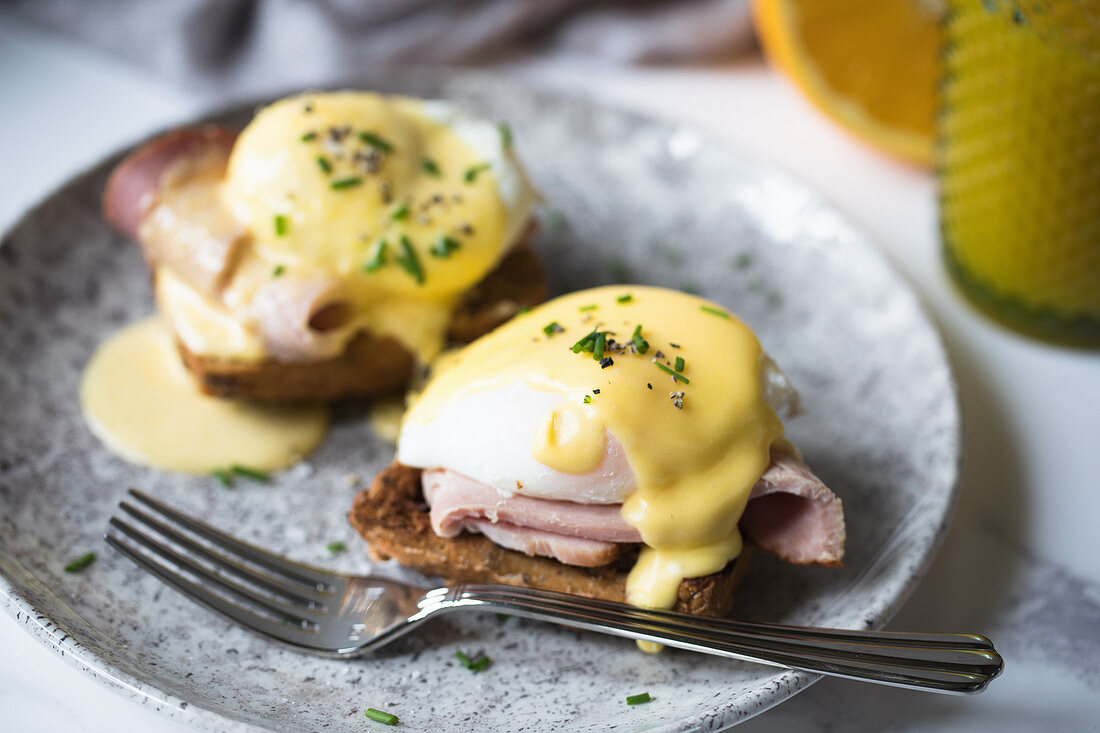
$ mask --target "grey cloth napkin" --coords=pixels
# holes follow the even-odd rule
[[[20,16],[172,78],[194,85],[235,90],[348,77],[367,67],[394,64],[487,64],[505,61],[564,57],[606,64],[711,62],[735,56],[752,43],[748,0],[9,0]]]

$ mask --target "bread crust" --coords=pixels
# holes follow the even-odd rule
[[[201,391],[212,396],[268,402],[285,402],[371,396],[398,390],[408,383],[415,366],[413,355],[394,338],[379,336],[365,330],[355,335],[341,355],[323,360],[295,363],[266,359],[261,361],[229,359],[196,354],[177,339],[177,348],[184,364],[195,378]],[[448,339],[460,343],[469,342],[498,326],[523,308],[535,305],[546,299],[548,291],[540,262],[532,244],[533,227],[489,275],[465,294],[448,326]]]
[[[625,600],[626,578],[637,556],[637,546],[625,552],[612,564],[594,569],[570,566],[549,558],[531,556],[499,547],[480,534],[463,533],[453,538],[439,537],[431,528],[428,510],[421,492],[421,470],[402,465],[394,461],[375,478],[370,488],[357,495],[349,515],[351,524],[369,544],[372,557],[381,560],[392,558],[425,574],[441,576],[450,583],[485,582],[532,587],[621,602]],[[747,546],[743,553],[718,573],[684,580],[679,587],[675,611],[697,615],[724,616],[731,608],[734,590],[747,568],[749,550]]]

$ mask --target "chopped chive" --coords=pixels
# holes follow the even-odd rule
[[[89,551],[72,560],[64,566],[63,570],[67,573],[79,572],[87,567],[95,561],[96,557],[95,553]]]
[[[726,311],[706,305],[699,306],[702,311],[724,318],[730,318],[730,315]]]
[[[445,258],[450,256],[451,252],[460,249],[461,245],[458,241],[445,235],[441,235],[429,250],[432,255],[438,258]]]
[[[379,136],[369,132],[359,132],[359,140],[382,152],[390,152],[394,149],[392,144]]]
[[[742,252],[734,257],[731,262],[734,268],[739,270],[743,270],[749,267],[752,263],[752,256],[746,252]]]
[[[334,190],[341,190],[359,186],[362,182],[362,178],[358,176],[351,176],[333,181],[329,186]]]
[[[382,711],[372,708],[368,708],[365,712],[366,717],[372,720],[388,725],[396,725],[399,721],[397,716],[387,712]]]
[[[632,336],[632,340],[637,353],[645,355],[649,348],[649,343],[641,335],[642,326],[639,323],[635,328]]]
[[[595,304],[590,304],[582,306],[577,309],[581,312],[594,311],[598,306]]]
[[[279,214],[274,216],[274,230],[276,235],[280,237],[284,236],[287,234],[289,226],[289,219],[284,215]]]
[[[330,543],[326,545],[326,549],[329,553],[334,554],[342,552],[346,549],[346,544],[342,541],[336,541]]]
[[[618,303],[627,303],[633,301],[633,295],[628,293],[617,297],[616,299]]]
[[[489,169],[491,163],[487,162],[484,162],[467,168],[464,173],[464,180],[468,183],[473,183],[482,171]]]
[[[456,651],[456,657],[464,667],[475,672],[480,672],[487,668],[491,663],[490,658],[484,654],[479,654],[476,658],[472,659],[461,651]]]
[[[583,399],[583,403],[586,404],[590,404],[592,400],[590,395],[584,395]]]
[[[638,694],[629,696],[625,700],[628,705],[636,705],[650,702],[652,699],[648,692]]]
[[[500,122],[498,125],[501,139],[501,143],[504,149],[510,149],[513,143],[513,136],[511,128],[506,122]]]
[[[781,293],[774,291],[768,293],[766,300],[768,306],[775,308],[781,305],[783,301]]]
[[[654,364],[660,369],[673,377],[677,381],[683,382],[685,385],[690,383],[689,379],[683,376],[665,365],[655,361]]]
[[[679,356],[675,357],[674,370],[679,373],[683,372],[685,366],[685,362],[683,358]]]
[[[283,264],[277,264],[274,268],[272,273],[273,277],[280,277],[285,273],[286,269]]]
[[[572,353],[579,353],[582,351],[591,349],[598,331],[594,330],[593,331],[584,336],[571,347]]]
[[[680,290],[691,295],[701,295],[703,290],[695,283],[685,281],[680,286]]]
[[[502,623],[508,620],[511,617],[507,614],[503,613],[497,613],[495,614],[497,621]]]
[[[384,265],[387,259],[388,244],[385,239],[380,239],[373,244],[364,265],[364,271],[369,273],[374,272]]]
[[[309,131],[304,134],[300,137],[300,141],[304,143],[314,141],[318,136],[316,131]]]
[[[421,169],[425,172],[434,177],[441,177],[441,171],[437,163],[430,158],[424,157],[421,161]]]
[[[403,235],[400,238],[400,253],[396,256],[396,260],[401,267],[421,285],[425,282],[425,277],[421,264],[411,243],[407,236]]]
[[[316,161],[318,166],[322,171],[323,173],[327,174],[331,173],[332,169],[331,163],[323,156],[317,156]]]
[[[662,248],[662,253],[668,263],[675,265],[682,264],[685,260],[685,256],[682,250],[675,245],[670,244]]]
[[[554,321],[543,327],[543,333],[548,336],[551,336],[555,334],[564,331],[564,328],[556,321]]]
[[[603,359],[606,342],[606,332],[598,332],[595,337],[595,340],[593,346],[593,358],[598,361]]]
[[[212,475],[226,488],[232,488],[233,484],[232,475],[228,471],[220,469],[212,471]]]
[[[555,209],[550,209],[545,212],[545,221],[549,230],[555,232],[559,232],[568,227],[568,219],[562,211]]]
[[[268,482],[270,479],[270,474],[244,466],[235,464],[229,468],[233,474],[237,475],[261,482]]]
[[[410,211],[408,204],[400,204],[391,214],[391,219],[395,221],[404,220],[408,218]]]

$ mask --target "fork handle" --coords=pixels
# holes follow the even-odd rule
[[[980,692],[1003,670],[1003,660],[987,637],[971,634],[911,633],[809,628],[735,621],[638,608],[630,605],[529,588],[493,585],[470,584],[432,590],[424,600],[438,605],[430,610],[475,609],[501,612],[731,658],[826,675],[918,690],[960,694]]]

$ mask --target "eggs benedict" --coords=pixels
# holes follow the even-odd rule
[[[181,129],[155,139],[124,159],[110,176],[104,195],[105,216],[119,231],[137,240],[153,273],[157,305],[188,368],[206,393],[268,401],[324,399],[384,392],[404,385],[416,364],[427,364],[450,341],[468,341],[546,296],[541,271],[529,242],[537,197],[513,149],[510,130],[447,103],[353,91],[301,94],[264,107],[240,134],[220,126]]]
[[[746,325],[719,305],[691,295],[653,287],[611,285],[553,299],[440,360],[421,393],[413,397],[400,431],[396,460],[355,503],[349,518],[378,555],[457,582],[506,582],[626,601],[640,606],[712,614],[723,614],[740,571],[745,541],[793,562],[837,565],[842,560],[845,532],[841,501],[805,466],[794,446],[784,440],[780,416],[798,411],[798,396]]]

